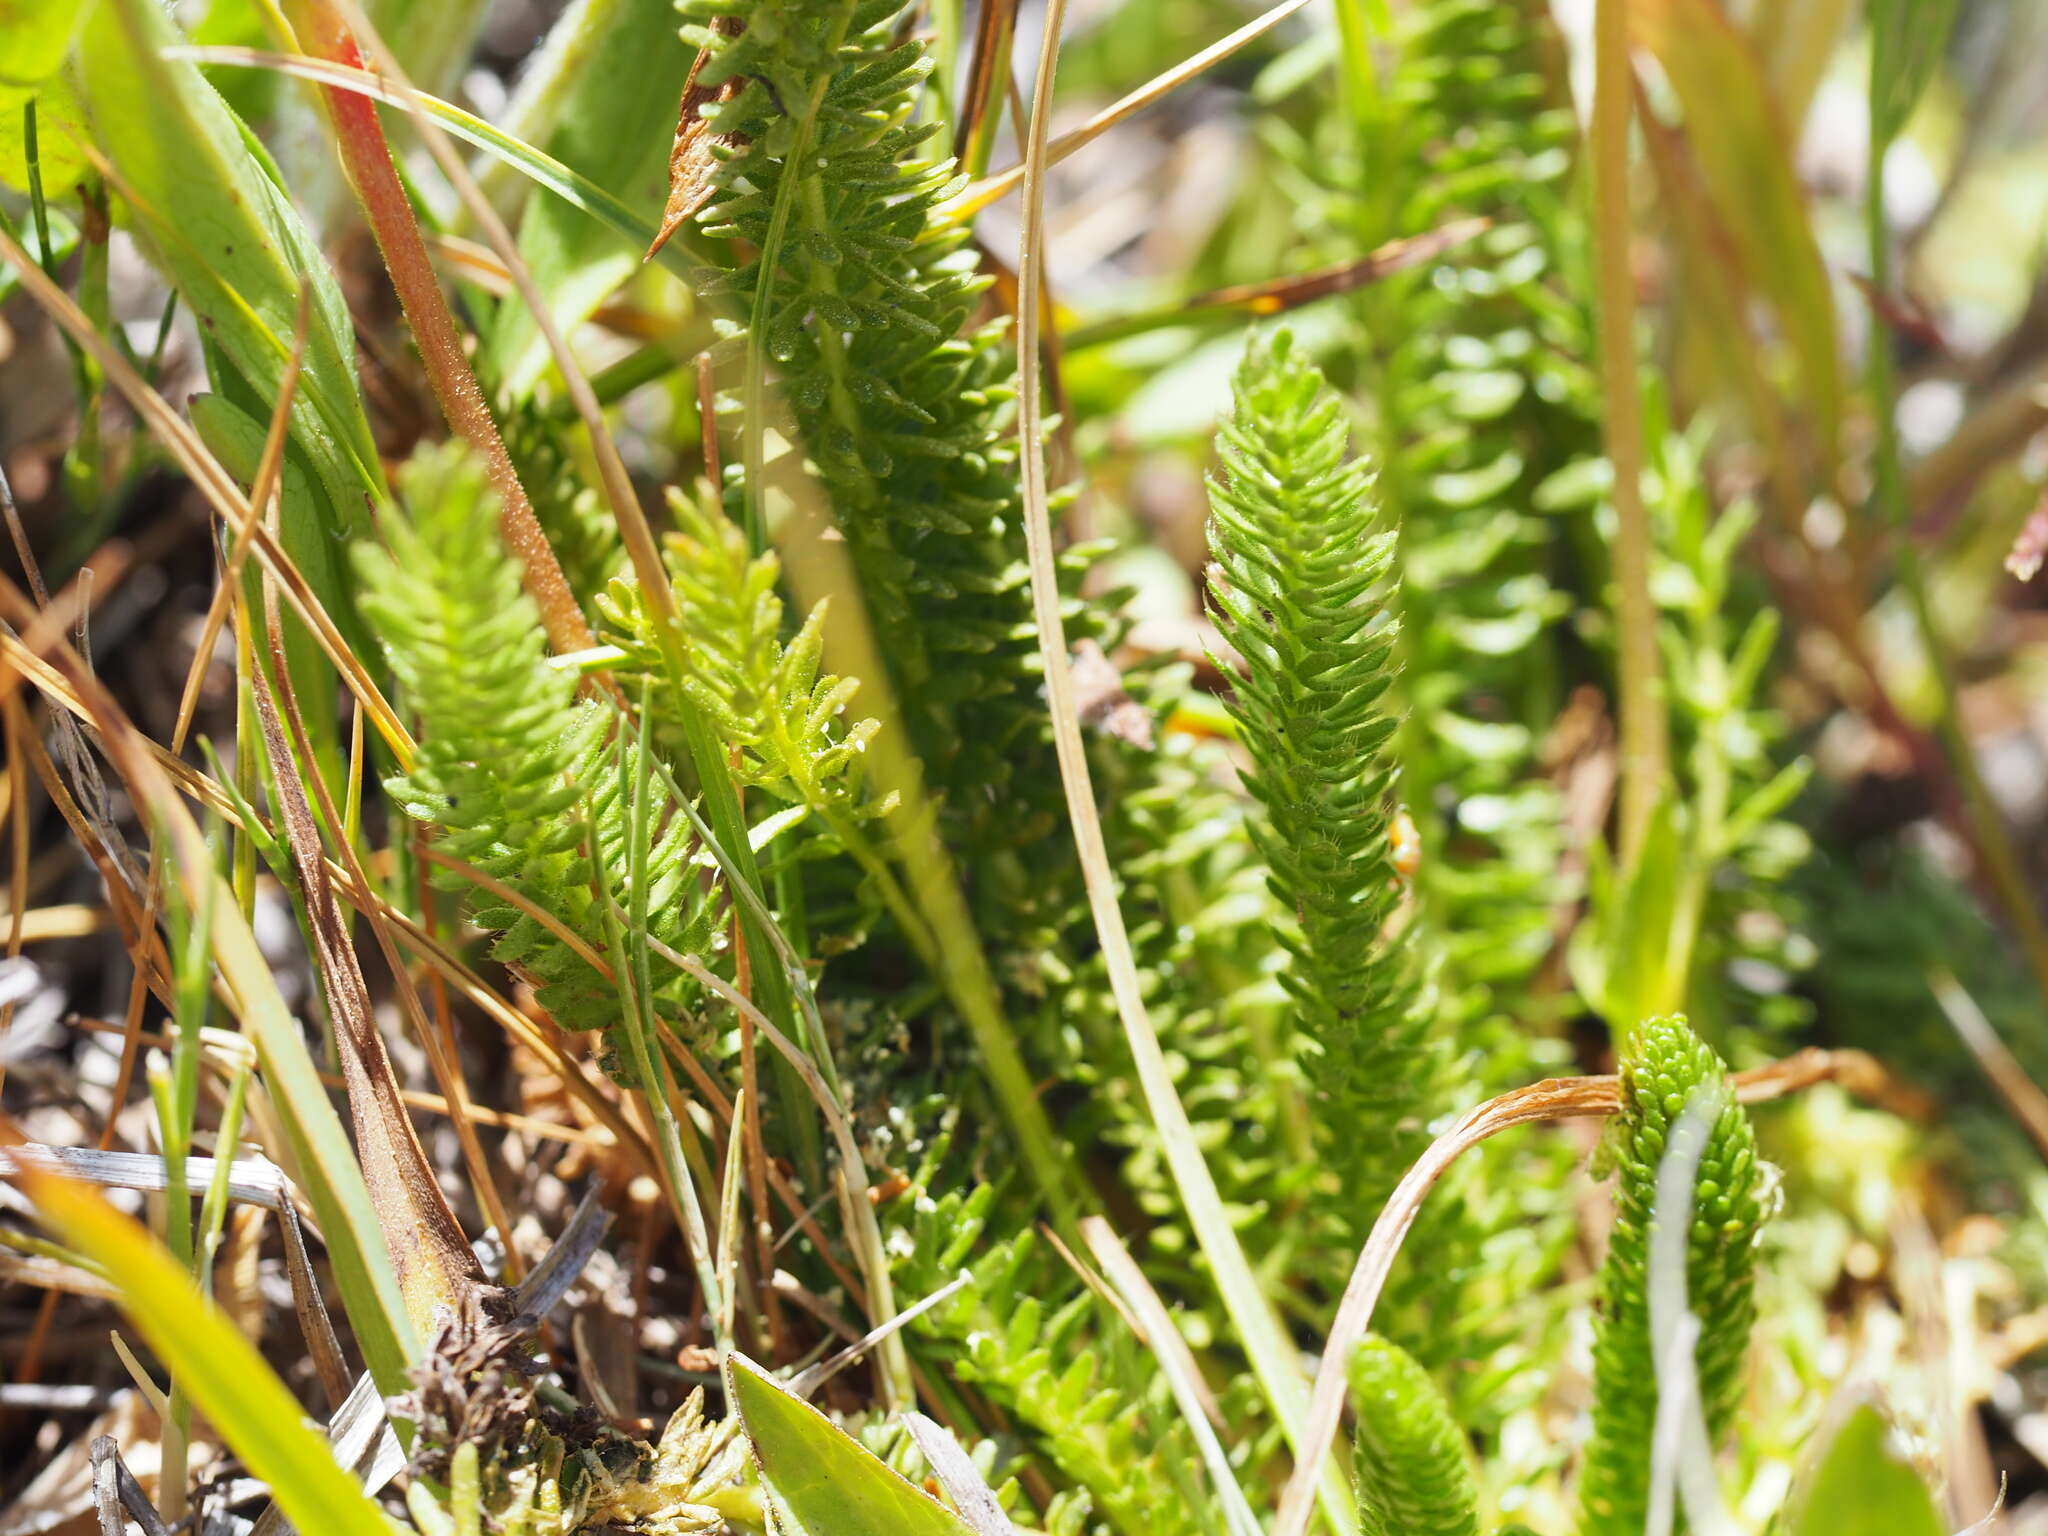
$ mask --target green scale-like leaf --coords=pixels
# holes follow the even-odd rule
[[[1361,1526],[1368,1536],[1478,1536],[1477,1492],[1472,1469],[1470,1448],[1428,1372],[1397,1346],[1375,1335],[1358,1346],[1348,1368],[1357,1429],[1355,1440]]]
[[[408,466],[401,483],[411,518],[387,520],[389,552],[365,546],[357,551],[365,611],[376,624],[394,673],[424,723],[419,758],[411,773],[388,781],[386,790],[410,817],[440,827],[439,850],[478,869],[602,952],[607,926],[598,891],[625,913],[630,815],[617,767],[619,717],[609,703],[578,699],[575,674],[550,665],[535,605],[522,589],[517,567],[498,542],[496,504],[477,465],[453,445],[429,452]],[[471,891],[470,917],[497,937],[496,958],[523,967],[539,984],[539,1000],[565,1028],[611,1031],[622,1019],[619,989],[532,912],[444,867],[439,882]],[[677,953],[703,947],[708,906],[691,871],[687,822],[676,816],[654,837],[647,868],[650,934]],[[687,990],[679,972],[663,965],[656,973],[657,994],[671,998]]]
[[[932,209],[956,179],[951,161],[934,151],[938,124],[911,120],[918,90],[931,67],[921,44],[897,42],[900,7],[886,0],[765,0],[747,9],[745,30],[732,37],[715,30],[722,0],[683,0],[684,37],[710,50],[699,84],[745,83],[729,101],[705,106],[704,117],[728,147],[698,225],[709,242],[733,252],[731,270],[708,291],[745,325],[741,338],[752,369],[772,371],[851,552],[916,745],[935,783],[963,807],[986,800],[972,791],[1013,780],[1043,794],[1052,776],[1017,774],[1019,741],[1043,738],[1024,564],[1013,424],[1014,359],[998,327],[971,328],[977,299],[988,286],[962,228],[932,221]],[[1032,836],[1033,823],[1014,815],[984,830],[1008,841]],[[728,470],[736,494],[753,497],[739,462]]]
[[[1272,892],[1296,924],[1281,935],[1291,959],[1281,978],[1326,1059],[1315,1075],[1324,1089],[1348,1199],[1369,1212],[1406,1165],[1432,1077],[1409,946],[1388,932],[1400,893],[1392,853],[1394,766],[1387,749],[1396,727],[1383,702],[1393,678],[1396,630],[1383,608],[1394,534],[1381,528],[1368,467],[1348,455],[1342,403],[1284,332],[1251,348],[1236,380],[1234,410],[1218,434],[1223,473],[1211,480],[1212,594],[1221,632],[1244,663],[1230,707],[1253,765],[1246,779],[1263,812],[1251,834],[1269,864]]]
[[[1648,1267],[1652,1226],[1666,1215],[1656,1210],[1658,1170],[1670,1130],[1700,1089],[1725,1084],[1725,1066],[1680,1017],[1648,1020],[1629,1038],[1622,1060],[1622,1111],[1610,1142],[1616,1165],[1616,1218],[1601,1279],[1602,1314],[1596,1339],[1594,1428],[1580,1476],[1581,1536],[1640,1536],[1647,1513],[1651,1441],[1659,1392],[1650,1331]],[[1716,1117],[1695,1180],[1687,1263],[1687,1303],[1702,1325],[1695,1357],[1701,1403],[1710,1434],[1724,1434],[1740,1401],[1743,1365],[1755,1314],[1753,1287],[1757,1242],[1765,1212],[1765,1181],[1748,1118],[1730,1091]]]

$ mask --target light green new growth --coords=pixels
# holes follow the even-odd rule
[[[859,684],[820,672],[825,608],[821,602],[787,641],[783,637],[783,603],[777,592],[780,564],[774,553],[750,554],[744,533],[706,499],[672,493],[668,503],[678,528],[665,547],[683,638],[681,687],[731,754],[736,781],[765,791],[787,807],[775,831],[809,813],[850,846],[860,842],[855,825],[885,813],[889,804],[864,794],[861,771],[864,748],[878,726],[871,718],[846,725],[842,717]],[[598,601],[611,637],[630,653],[618,676],[664,670],[654,625],[635,583],[620,577]],[[675,756],[686,751],[677,735]]]
[[[1594,1425],[1580,1477],[1581,1536],[1641,1536],[1647,1511],[1652,1437],[1658,1392],[1650,1329],[1648,1267],[1659,1167],[1668,1134],[1700,1086],[1725,1082],[1725,1066],[1679,1016],[1648,1020],[1628,1039],[1622,1058],[1622,1110],[1611,1145],[1617,1168],[1616,1218],[1601,1279],[1602,1314],[1596,1339]],[[1753,1280],[1764,1209],[1764,1180],[1749,1119],[1730,1091],[1715,1122],[1695,1182],[1687,1265],[1687,1302],[1701,1324],[1696,1359],[1701,1404],[1710,1435],[1724,1434],[1740,1401],[1742,1368],[1755,1314]]]
[[[1468,1443],[1453,1420],[1448,1406],[1424,1367],[1397,1346],[1375,1334],[1356,1347],[1348,1369],[1356,1422],[1355,1447],[1361,1527],[1367,1536],[1478,1536],[1477,1491]]]
[[[409,518],[389,515],[384,531],[390,551],[357,545],[364,611],[373,619],[406,701],[422,720],[420,755],[412,773],[387,780],[387,793],[413,819],[441,828],[433,846],[543,911],[603,958],[609,922],[597,890],[619,915],[635,908],[629,894],[631,809],[615,763],[617,711],[605,703],[577,699],[575,674],[549,665],[537,611],[498,539],[496,505],[478,465],[457,445],[422,452],[400,475]],[[470,920],[499,935],[493,955],[533,976],[543,1005],[565,1028],[606,1030],[606,1060],[612,1059],[622,1004],[620,989],[549,925],[467,874],[441,866],[436,882],[468,891]],[[676,953],[700,949],[707,935],[709,904],[690,868],[688,824],[677,816],[653,839],[645,865],[650,937]],[[656,1005],[688,987],[679,970],[657,972]]]

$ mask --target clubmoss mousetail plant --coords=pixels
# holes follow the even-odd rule
[[[0,40],[0,492],[23,581],[0,581],[9,954],[0,963],[0,1269],[40,1294],[0,1297],[0,1443],[62,1448],[69,1420],[25,1427],[20,1407],[103,1387],[75,1343],[117,1329],[124,1376],[166,1426],[155,1490],[129,1417],[79,1446],[107,1522],[220,1524],[222,1490],[270,1500],[262,1525],[542,1536],[1194,1536],[1538,1536],[1965,1528],[1985,1515],[1990,1455],[1897,1404],[1969,1403],[1976,1379],[1900,1350],[1878,1397],[1837,1376],[1867,1338],[1998,1331],[2048,1298],[2021,1224],[1983,1236],[2037,1173],[2018,1115],[2040,1003],[1906,804],[1986,838],[1939,768],[1976,763],[1954,670],[1933,656],[1940,746],[1918,734],[1891,609],[1928,621],[2021,515],[2002,474],[1949,535],[1910,513],[1888,326],[1844,340],[1816,232],[1836,194],[1792,158],[1822,61],[1869,46],[1874,141],[1902,142],[1929,76],[1956,76],[1942,111],[1976,113],[1973,53],[1902,38],[1900,12],[1603,0],[1580,39],[1537,0],[1021,9],[1007,0],[582,0],[532,13],[387,0],[152,8],[135,0],[28,0]],[[2023,641],[1942,614],[1983,698],[2025,673]],[[16,437],[12,417],[47,321],[66,420]],[[2018,324],[2009,369],[1908,355],[1958,400],[2028,366]],[[1829,518],[1866,474],[1887,514],[1876,532]],[[1896,1445],[1941,1445],[1945,1512]],[[1914,236],[1915,278],[1942,285],[1940,232]],[[1984,869],[2006,915],[2027,911],[2008,862]],[[1899,236],[1874,176],[1872,250]],[[1755,351],[1700,330],[1709,298]]]

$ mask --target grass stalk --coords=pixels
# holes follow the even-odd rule
[[[1045,248],[1044,180],[1049,118],[1066,0],[1049,0],[1024,162],[1023,222],[1018,265],[1019,437],[1033,610],[1060,770],[1078,859],[1117,1009],[1156,1132],[1188,1219],[1262,1390],[1297,1454],[1306,1442],[1309,1395],[1296,1350],[1244,1254],[1198,1142],[1147,1011],[1106,845],[1079,722],[1058,591],[1047,483],[1039,344],[1043,327]],[[1317,1487],[1331,1527],[1346,1536],[1357,1528],[1351,1492],[1336,1463],[1325,1456]]]
[[[1918,632],[1934,691],[1935,733],[1951,764],[1982,875],[2014,931],[2040,994],[2048,999],[2048,929],[2031,884],[2016,855],[2014,838],[1984,779],[1962,715],[1955,666],[1934,611],[1922,552],[1915,538],[1897,428],[1897,381],[1891,338],[1883,315],[1873,306],[1866,356],[1866,383],[1876,422],[1876,444],[1873,467],[1872,522],[1892,534],[1898,580]],[[1880,296],[1890,293],[1892,280],[1891,242],[1885,203],[1885,168],[1890,145],[1872,108],[1870,157],[1863,210],[1873,292]]]
[[[1595,82],[1591,132],[1598,287],[1598,335],[1606,449],[1613,471],[1615,614],[1618,632],[1620,748],[1619,844],[1623,869],[1632,869],[1642,849],[1669,764],[1668,725],[1662,698],[1656,610],[1650,587],[1652,532],[1642,496],[1643,434],[1636,353],[1629,140],[1633,103],[1632,68],[1629,56],[1627,0],[1598,0],[1595,18]]]

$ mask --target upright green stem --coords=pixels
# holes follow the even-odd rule
[[[1641,849],[1668,767],[1668,732],[1661,693],[1656,611],[1650,588],[1651,531],[1641,492],[1643,458],[1641,412],[1634,341],[1635,294],[1631,258],[1632,224],[1629,183],[1629,136],[1633,97],[1628,42],[1627,0],[1598,0],[1595,22],[1595,86],[1592,125],[1600,370],[1605,407],[1605,447],[1613,469],[1616,528],[1613,550],[1618,636],[1620,744],[1620,850],[1624,868],[1632,867]]]
[[[2048,997],[2048,930],[2027,877],[2013,851],[2012,835],[1983,778],[1962,719],[1953,661],[1937,628],[1920,548],[1913,538],[1896,424],[1896,380],[1893,353],[1882,317],[1873,309],[1865,375],[1877,426],[1872,519],[1894,535],[1898,578],[1918,630],[1935,690],[1936,732],[1955,772],[1984,876],[2019,939],[2042,996]],[[1891,140],[1881,137],[1874,112],[1864,211],[1873,289],[1879,296],[1890,292],[1891,256],[1884,192],[1884,167]]]
[[[338,148],[410,326],[433,393],[451,429],[474,447],[502,501],[501,526],[506,545],[523,564],[525,586],[537,603],[551,644],[561,653],[588,648],[593,642],[586,620],[532,508],[470,364],[385,137],[373,99],[351,90],[330,86],[324,89]],[[359,46],[329,0],[286,0],[286,10],[308,52],[357,70],[366,67]]]
[[[1019,253],[1019,460],[1034,619],[1063,789],[1090,908],[1117,1009],[1161,1150],[1202,1254],[1207,1260],[1241,1347],[1288,1441],[1299,1456],[1309,1442],[1309,1387],[1295,1346],[1250,1267],[1181,1100],[1147,1010],[1109,859],[1073,695],[1071,666],[1060,608],[1047,491],[1039,345],[1042,328],[1045,247],[1044,190],[1048,123],[1065,0],[1050,0],[1024,159],[1022,234]],[[1338,1463],[1325,1456],[1314,1483],[1332,1530],[1346,1536],[1358,1530],[1353,1498]]]

